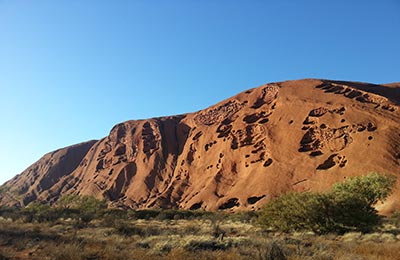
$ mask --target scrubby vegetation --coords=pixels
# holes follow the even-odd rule
[[[395,178],[374,173],[364,176],[351,178],[342,183],[338,183],[334,185],[331,191],[324,193],[314,193],[310,192],[298,193],[290,193],[279,197],[268,203],[260,213],[260,224],[266,227],[270,227],[278,231],[288,232],[291,231],[304,231],[311,230],[316,233],[327,233],[331,232],[342,233],[353,231],[368,232],[379,226],[382,218],[378,214],[374,207],[377,202],[382,201],[389,196],[395,182]]]
[[[153,217],[148,218],[147,214],[141,215],[148,219],[136,218],[132,211],[125,214],[116,210],[106,210],[101,217],[97,217],[85,225],[80,225],[78,219],[70,218],[39,222],[34,219],[31,223],[25,219],[7,219],[3,217],[0,221],[0,255],[0,259],[122,259],[240,259],[398,259],[400,255],[400,232],[399,219],[383,220],[384,225],[372,233],[350,232],[342,235],[334,234],[317,235],[311,232],[278,233],[267,230],[256,224],[256,217],[246,218],[220,213],[197,215],[186,219],[160,218],[162,211],[151,210]]]
[[[90,197],[69,196],[62,199],[54,206],[34,203],[25,208],[20,209],[1,207],[0,212],[0,259],[74,259],[78,260],[123,259],[273,259],[400,259],[400,212],[388,218],[380,217],[372,207],[376,202],[384,199],[389,195],[393,180],[377,174],[372,174],[365,177],[352,179],[334,186],[330,192],[321,194],[315,193],[291,193],[271,201],[261,212],[240,212],[235,214],[222,212],[188,211],[171,209],[167,210],[131,210],[107,209],[104,201],[100,201]],[[354,210],[351,214],[345,210]]]

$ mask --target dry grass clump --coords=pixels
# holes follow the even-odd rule
[[[338,251],[336,259],[346,259],[379,260],[396,260],[400,259],[400,242],[392,243],[381,243],[367,242],[363,243],[352,244],[348,252],[342,251]],[[353,258],[350,257],[353,256]]]
[[[347,242],[356,241],[360,239],[362,235],[362,233],[360,232],[351,232],[347,233],[341,236],[341,240]]]

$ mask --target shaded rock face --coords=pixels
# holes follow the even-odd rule
[[[52,187],[65,177],[72,173],[79,165],[89,150],[97,141],[89,141],[54,151],[45,155],[40,159],[29,167],[26,170],[9,181],[2,186],[5,192],[0,193],[0,204],[12,206],[15,205],[26,205],[39,198],[40,195],[47,194]]]
[[[113,127],[108,136],[98,141],[92,141],[65,148],[46,155],[22,173],[5,184],[0,194],[0,203],[10,205],[25,205],[35,200],[54,202],[66,194],[88,195],[107,199],[112,206],[134,208],[174,208],[234,211],[248,209],[257,209],[271,198],[288,191],[321,191],[329,189],[332,184],[351,176],[366,174],[372,171],[400,175],[400,114],[398,105],[400,100],[396,86],[384,86],[361,83],[320,80],[300,80],[268,84],[246,91],[206,109],[193,113],[183,115],[124,122]],[[380,205],[382,211],[389,211],[400,207],[396,199],[400,194],[400,185],[385,205]]]

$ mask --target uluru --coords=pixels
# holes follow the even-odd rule
[[[61,197],[69,194],[88,195],[107,200],[111,207],[132,208],[171,208],[236,211],[241,210],[257,210],[270,199],[290,191],[327,191],[332,184],[350,177],[376,172],[398,176],[400,172],[400,83],[382,85],[354,82],[314,79],[299,80],[270,83],[245,91],[198,112],[172,116],[128,121],[115,125],[107,136],[99,140],[92,140],[50,152],[1,187],[0,205],[25,206],[34,201],[54,203]],[[386,202],[378,207],[383,213],[400,209],[400,184],[398,180],[393,194]]]

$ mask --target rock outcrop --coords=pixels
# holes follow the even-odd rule
[[[233,210],[256,209],[273,197],[289,191],[323,191],[335,182],[341,181],[350,176],[362,175],[373,171],[388,174],[400,175],[400,88],[396,85],[377,85],[362,83],[310,79],[268,84],[246,91],[199,112],[175,116],[123,122],[113,127],[109,135],[101,140],[88,142],[61,149],[46,155],[19,175],[1,186],[0,204],[24,206],[35,200],[54,202],[66,194],[88,195],[107,199],[111,206],[131,208],[172,208],[219,210]],[[385,204],[380,205],[382,212],[400,208],[400,185],[397,185],[395,192]]]

